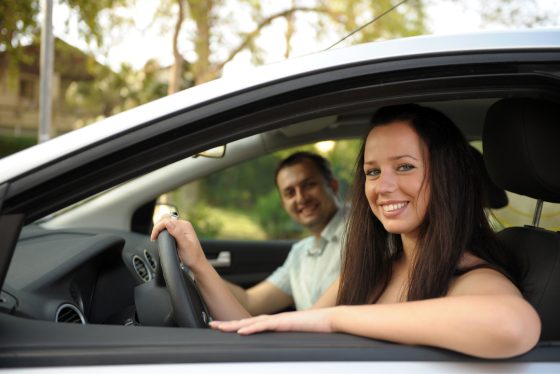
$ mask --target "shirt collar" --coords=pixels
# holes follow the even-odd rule
[[[332,242],[336,242],[340,239],[344,226],[342,222],[345,216],[345,207],[339,207],[336,213],[322,231],[319,240],[314,240],[313,245],[309,248],[307,252],[309,256],[320,256],[324,251],[327,245]]]
[[[343,228],[342,222],[344,218],[345,214],[345,207],[339,207],[336,213],[322,231],[320,237],[330,242],[330,241],[338,239],[340,235]]]

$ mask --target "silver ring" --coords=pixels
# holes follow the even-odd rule
[[[180,219],[179,218],[179,216],[177,212],[174,212],[170,213],[170,218],[176,220]]]

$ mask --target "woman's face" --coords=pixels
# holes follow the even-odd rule
[[[426,213],[430,191],[429,183],[424,181],[427,170],[427,162],[425,158],[427,151],[426,146],[408,122],[397,121],[384,125],[377,126],[371,130],[366,140],[364,159],[365,187],[365,194],[373,213],[381,222],[386,230],[391,233],[405,235],[415,238]]]

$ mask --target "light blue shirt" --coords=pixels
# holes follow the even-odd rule
[[[284,264],[268,277],[267,281],[271,283],[292,297],[297,310],[309,309],[336,279],[339,275],[343,242],[342,238],[345,227],[346,209],[341,207],[322,231],[319,240],[312,236],[307,237],[294,244]]]

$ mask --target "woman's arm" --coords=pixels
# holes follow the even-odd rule
[[[266,330],[287,331],[341,332],[400,343],[436,346],[480,357],[493,358],[511,357],[527,352],[536,344],[540,335],[540,321],[536,312],[521,296],[518,290],[502,275],[495,271],[487,269],[478,269],[464,275],[455,281],[446,297],[426,300],[391,304],[383,304],[356,306],[342,306],[291,313],[286,313],[276,316],[264,316],[238,321],[213,323],[211,327],[226,331],[237,331],[241,334],[248,334]]]
[[[237,319],[249,317],[250,315],[243,307],[232,293],[227,285],[207,260],[202,249],[196,234],[191,224],[186,221],[175,220],[168,217],[165,217],[154,226],[151,236],[151,240],[155,240],[161,231],[165,229],[175,238],[179,256],[183,264],[187,265],[194,275],[199,289],[206,303],[211,314],[214,319],[227,320]]]

